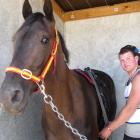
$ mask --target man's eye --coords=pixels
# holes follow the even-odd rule
[[[41,41],[43,44],[47,44],[49,42],[49,38],[47,37],[43,37]]]

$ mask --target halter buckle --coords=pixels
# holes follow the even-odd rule
[[[27,69],[23,69],[21,73],[21,77],[27,80],[30,80],[32,77],[32,72],[31,71]]]

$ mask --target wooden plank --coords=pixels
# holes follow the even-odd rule
[[[60,7],[55,1],[55,0],[50,1],[52,2],[53,9],[56,14],[64,21],[64,19],[63,18],[65,13],[64,12]]]
[[[130,2],[120,4],[116,4],[112,6],[105,6],[93,8],[86,9],[82,10],[78,10],[70,12],[64,12],[61,8],[60,10],[60,6],[58,9],[58,5],[54,4],[54,3],[53,1],[54,9],[54,10],[59,17],[60,15],[60,17],[64,22],[73,20],[77,20],[91,18],[107,16],[122,14],[134,12],[140,12],[140,0],[136,1]]]

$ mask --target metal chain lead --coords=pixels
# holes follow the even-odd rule
[[[51,95],[47,94],[45,91],[45,87],[43,83],[41,85],[37,83],[37,84],[39,87],[41,92],[44,96],[44,102],[49,105],[50,105],[50,106],[54,113],[55,112],[56,113],[59,119],[60,120],[61,120],[68,129],[70,129],[73,134],[78,136],[80,139],[81,140],[88,140],[86,136],[79,133],[79,132],[75,127],[74,129],[69,121],[66,121],[65,116],[64,118],[63,114],[60,113],[57,107],[53,102],[53,97],[52,99]]]

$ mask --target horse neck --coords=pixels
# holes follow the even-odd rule
[[[67,65],[66,64],[64,60],[64,55],[60,44],[58,47],[58,50],[56,56],[56,66],[52,64],[48,74],[46,75],[45,82],[46,83],[50,85],[53,85],[53,87],[55,87],[54,84],[59,84],[57,85],[61,84],[60,81],[62,82],[66,82],[67,78],[67,77],[69,74],[70,70],[69,70]],[[52,90],[52,86],[51,87]]]
[[[71,97],[70,93],[69,84],[69,77],[71,76],[71,72],[68,68],[64,60],[64,56],[61,48],[59,45],[56,58],[56,66],[54,74],[52,71],[53,71],[53,66],[51,66],[51,68],[47,76],[46,77],[45,82],[46,92],[52,96],[59,108],[64,108],[62,107],[67,106],[69,108],[72,101],[70,98]],[[63,112],[65,112],[64,109]]]

